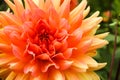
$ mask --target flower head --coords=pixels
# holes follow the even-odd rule
[[[5,75],[6,80],[99,80],[99,78],[95,72],[94,74],[94,71],[100,69],[106,65],[106,63],[98,63],[91,57],[95,56],[96,52],[97,49],[102,47],[108,43],[107,41],[102,39],[109,33],[107,33],[96,35],[95,36],[96,31],[99,27],[98,23],[99,24],[102,20],[102,17],[98,17],[99,13],[100,12],[95,12],[91,17],[85,18],[89,12],[90,8],[88,6],[86,9],[87,2],[86,0],[82,0],[82,2],[77,6],[73,9],[70,9],[70,0],[64,0],[61,4],[61,0],[22,0],[25,1],[19,0],[14,0],[14,4],[9,0],[5,0],[5,1],[9,6],[12,10],[14,12],[9,12],[1,11],[0,14],[0,27],[1,25],[0,34],[0,76]]]

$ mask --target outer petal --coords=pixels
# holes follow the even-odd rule
[[[89,49],[90,50],[94,50],[98,48],[100,48],[106,45],[107,43],[108,45],[108,41],[96,38],[93,38],[92,43],[92,44]]]
[[[58,10],[60,6],[60,1],[62,0],[52,0],[52,2],[57,12],[57,10]]]
[[[70,10],[70,0],[64,0],[64,1],[60,7],[59,11],[59,15],[63,18],[64,18],[68,19]]]
[[[18,18],[11,14],[10,13],[0,12],[0,15],[4,17],[9,25],[15,25],[20,26],[22,23],[19,18]]]

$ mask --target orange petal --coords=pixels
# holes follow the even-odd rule
[[[75,48],[69,48],[63,52],[63,54],[65,58],[65,59],[69,59],[71,56],[73,52],[73,49]]]
[[[8,23],[6,19],[1,15],[0,16],[0,21],[1,25],[0,23],[1,27],[7,26],[5,25],[8,25]]]
[[[76,29],[81,26],[83,17],[83,12],[81,10],[81,13],[73,18],[73,19],[69,21],[71,22],[69,22],[71,26],[69,31],[70,33],[74,31]]]
[[[82,0],[82,1],[77,7],[73,9],[70,13],[69,21],[73,19],[73,18],[77,16],[75,15],[79,15],[81,12],[82,11],[84,10],[87,4],[87,1],[86,0]]]
[[[65,18],[68,19],[70,10],[70,0],[64,0],[64,1],[60,7],[59,14],[61,18]]]
[[[18,72],[22,72],[23,69],[26,63],[22,62],[13,62],[9,63],[9,65],[10,69],[12,69]]]
[[[5,31],[0,31],[0,41],[1,43],[10,44],[12,42],[10,40],[4,32]]]
[[[9,53],[10,55],[11,51],[11,46],[9,45],[0,43],[0,51],[7,53]]]
[[[0,15],[4,17],[10,26],[11,25],[15,25],[20,26],[22,23],[19,18],[15,17],[13,14],[5,12],[1,12]]]
[[[93,39],[84,39],[75,47],[77,48],[73,51],[73,55],[71,56],[76,57],[83,54],[89,50],[87,49],[91,46],[92,40]]]
[[[49,14],[48,12],[49,16],[49,23],[51,31],[54,30],[55,32],[55,28],[56,30],[59,26],[60,19],[58,14],[57,13],[54,8],[50,7],[52,8],[49,8]],[[56,26],[57,26],[57,27],[56,28]]]
[[[79,29],[81,28],[76,29],[72,34],[71,32],[71,34],[68,38],[67,40],[68,42],[69,47],[72,47],[78,45],[78,44],[80,41],[82,37],[83,32]]]
[[[15,4],[18,15],[19,16],[21,16],[23,14],[24,10],[23,4],[21,0],[14,0],[14,4]]]
[[[48,79],[51,80],[65,80],[65,75],[64,77],[63,73],[58,70],[54,69],[51,69],[49,73],[51,74],[48,76]]]
[[[90,6],[89,6],[84,10],[83,14],[83,18],[85,18],[88,14],[90,10]]]

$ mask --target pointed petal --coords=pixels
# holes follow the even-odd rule
[[[55,11],[55,9],[51,7],[49,10],[49,21],[50,29],[54,31],[58,28],[60,23],[59,24],[60,20],[58,13]],[[57,27],[56,28],[56,26],[57,26]]]
[[[52,0],[52,2],[57,12],[58,8],[59,10],[60,4],[60,0]]]
[[[18,16],[21,16],[23,14],[24,10],[24,9],[23,5],[22,0],[14,0],[14,2]]]
[[[87,1],[86,0],[82,0],[82,2],[75,8],[70,12],[70,16],[69,20],[72,20],[77,14],[78,16],[80,12],[84,10],[87,4]]]
[[[27,2],[25,2],[27,6],[25,7],[31,8],[29,9],[34,10],[38,8],[38,6],[32,1],[34,0],[24,0]]]
[[[99,70],[106,66],[108,64],[106,63],[98,63],[98,66],[96,67],[90,67],[88,70],[88,71]]]
[[[4,17],[10,26],[11,23],[11,25],[15,25],[19,26],[23,23],[19,20],[20,19],[11,14],[6,12],[0,12],[0,15]]]
[[[104,33],[96,35],[94,36],[97,38],[103,39],[104,38],[107,36],[108,36],[109,32],[105,32],[107,33]]]
[[[74,31],[76,29],[81,26],[83,17],[83,11],[81,11],[81,13],[73,18],[73,19],[69,21],[69,22],[71,26],[69,31],[70,33]]]
[[[95,13],[91,15],[90,18],[98,17],[97,16],[101,13],[99,11],[95,11],[97,12],[93,12]]]
[[[94,36],[97,30],[100,26],[101,25],[98,25],[92,29],[88,32],[86,32],[88,33],[83,35],[85,36]]]
[[[94,50],[102,47],[106,45],[107,43],[108,45],[108,41],[96,38],[93,38],[91,46],[89,47],[89,51],[92,50]]]
[[[16,16],[18,16],[18,15],[15,4],[14,4],[9,0],[5,0],[5,1],[13,11]]]
[[[61,18],[65,18],[68,19],[70,10],[70,0],[64,0],[64,1],[60,7],[59,12],[59,14]]]
[[[80,27],[81,30],[83,30],[83,32],[87,34],[87,32],[88,32],[98,25],[102,20],[102,17],[98,17],[96,18],[90,18],[86,19],[83,21],[81,26]]]
[[[84,10],[83,14],[83,18],[85,18],[88,14],[90,11],[90,6],[88,6],[87,9]]]

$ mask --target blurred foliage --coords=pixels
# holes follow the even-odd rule
[[[108,80],[108,76],[110,69],[111,62],[112,58],[112,56],[114,49],[115,31],[116,29],[118,33],[117,36],[117,41],[116,48],[117,46],[116,52],[115,59],[113,67],[112,75],[112,79],[110,80],[114,80],[116,79],[116,75],[119,76],[119,79],[117,80],[120,80],[120,73],[117,75],[117,71],[120,70],[120,66],[118,69],[118,65],[120,62],[120,0],[88,0],[88,6],[89,4],[91,8],[90,15],[96,11],[100,11],[101,12],[100,14],[103,18],[103,23],[102,21],[101,26],[97,33],[110,32],[110,33],[106,38],[109,42],[109,44],[103,48],[98,50],[98,54],[99,53],[95,58],[98,62],[107,62],[107,66],[104,68],[98,71],[97,72],[101,78],[101,80]],[[6,4],[5,6],[4,0],[0,0],[0,11],[2,10],[6,10],[8,6]],[[117,29],[115,28],[117,25]],[[78,0],[80,1],[82,0]]]

